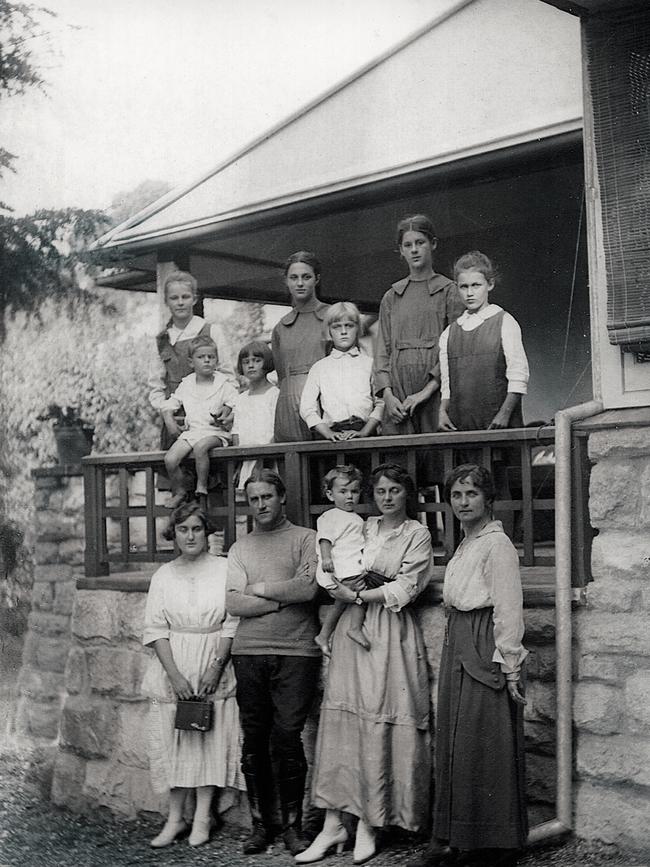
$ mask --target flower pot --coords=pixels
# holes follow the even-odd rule
[[[79,464],[83,456],[90,454],[92,446],[94,431],[93,427],[77,425],[54,425],[54,432],[59,464],[64,465]]]

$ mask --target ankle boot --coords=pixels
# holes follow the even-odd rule
[[[287,849],[294,857],[309,847],[309,841],[303,836],[301,823],[302,819],[302,804],[304,793],[305,774],[301,773],[294,776],[280,778],[279,783],[279,789],[281,805],[282,823],[282,836]]]

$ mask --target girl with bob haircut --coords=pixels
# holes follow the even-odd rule
[[[315,362],[308,373],[300,401],[300,414],[306,425],[321,438],[333,441],[341,441],[373,435],[379,427],[383,414],[383,402],[372,393],[372,358],[361,351],[359,344],[361,328],[361,318],[358,308],[352,302],[338,302],[327,310],[325,320],[332,346],[329,355]]]
[[[207,843],[212,829],[211,804],[217,788],[245,789],[240,767],[241,741],[234,672],[230,658],[230,649],[239,619],[225,613],[227,559],[211,556],[207,551],[207,538],[211,528],[206,514],[196,502],[185,502],[172,512],[164,537],[175,540],[180,553],[176,559],[161,566],[153,575],[146,600],[143,644],[154,650],[142,684],[142,691],[151,701],[148,731],[148,747],[152,786],[157,793],[169,792],[169,811],[164,827],[150,844],[153,848],[167,847],[188,829],[183,813],[187,790],[196,788],[196,807],[188,844],[193,847]],[[207,732],[176,730],[174,726],[177,699],[186,700],[198,696],[213,703],[213,728]]]
[[[524,631],[522,590],[517,552],[492,512],[496,489],[491,474],[481,466],[466,463],[454,469],[445,481],[445,496],[463,530],[463,539],[446,568],[443,593],[447,624],[440,666],[436,723],[436,749],[435,800],[433,837],[418,867],[474,863],[492,867],[514,867],[519,849],[525,845],[528,829],[526,808],[522,668],[527,652],[522,643]]]
[[[248,388],[239,394],[233,405],[234,420],[232,431],[234,444],[241,446],[263,445],[273,442],[276,405],[279,393],[278,388],[268,380],[267,374],[274,369],[273,356],[269,346],[262,341],[254,340],[243,346],[239,351],[237,363],[237,373],[247,380]],[[243,461],[236,474],[236,482],[238,489],[242,489],[244,483],[256,467],[263,465],[262,459]]]
[[[374,373],[376,391],[384,400],[386,408],[382,433],[390,434],[430,433],[438,430],[440,372],[438,356],[438,341],[443,330],[459,316],[463,309],[454,283],[448,278],[435,272],[433,266],[433,256],[437,246],[437,237],[430,219],[421,213],[400,220],[397,229],[397,242],[400,254],[409,268],[409,275],[393,284],[381,301],[379,317]]]
[[[316,293],[321,281],[321,264],[313,253],[303,250],[292,254],[283,265],[284,281],[290,295],[293,309],[278,322],[272,331],[272,350],[280,391],[276,409],[274,432],[274,442],[289,442],[311,440],[311,435],[308,427],[301,418],[299,411],[301,395],[311,366],[326,355],[327,336],[324,321],[329,306],[319,301]]]

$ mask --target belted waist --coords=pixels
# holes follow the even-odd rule
[[[390,578],[373,570],[369,570],[361,574],[364,580],[368,589],[376,589],[395,580],[395,578]]]
[[[169,628],[171,632],[179,633],[200,634],[209,634],[219,632],[221,631],[221,625],[212,625],[214,626],[202,627],[190,627],[192,626],[182,627],[178,626]]]
[[[308,374],[311,367],[308,363],[307,365],[288,365],[286,369],[287,373],[287,376],[300,375],[304,375]]]
[[[438,344],[438,338],[432,338],[430,339],[420,339],[396,340],[394,345],[396,349],[400,350],[405,349],[430,349],[436,347]]]

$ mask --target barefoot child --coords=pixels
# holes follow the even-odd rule
[[[338,302],[328,309],[325,318],[333,348],[327,357],[317,361],[310,368],[300,401],[300,415],[309,428],[325,439],[333,441],[343,441],[373,435],[381,422],[383,413],[383,402],[373,394],[371,382],[373,359],[359,349],[359,340],[361,327],[360,312],[352,302]]]
[[[336,583],[332,578],[344,584],[359,577],[362,572],[362,554],[364,541],[363,520],[354,510],[360,499],[362,475],[359,469],[351,465],[338,465],[328,472],[323,479],[323,487],[326,496],[335,506],[321,515],[317,521],[317,549],[319,564],[316,575],[318,583],[329,592],[336,589]],[[328,609],[320,632],[314,639],[325,656],[330,656],[329,642],[340,617],[349,603],[337,600]],[[359,600],[358,606],[352,606],[351,623],[347,633],[349,637],[366,649],[370,649],[370,644],[362,631],[365,614],[365,608]]]
[[[232,430],[233,439],[237,435],[236,444],[240,446],[261,445],[273,442],[275,414],[279,391],[268,379],[266,375],[274,369],[272,352],[266,343],[257,340],[246,344],[239,352],[237,364],[237,373],[248,380],[248,389],[238,395],[233,407],[234,419]],[[246,481],[258,464],[261,468],[262,460],[245,460],[239,469],[237,484],[238,489],[243,489]]]
[[[181,462],[192,451],[194,455],[197,475],[196,496],[206,496],[209,467],[208,451],[213,448],[228,445],[230,437],[227,431],[218,425],[216,418],[225,406],[232,407],[238,395],[237,390],[224,374],[217,372],[217,349],[213,340],[207,335],[199,335],[190,342],[189,352],[191,365],[195,372],[183,378],[177,389],[163,404],[161,408],[165,425],[171,437],[178,437],[165,455],[165,464],[172,486],[172,497],[168,504],[170,508],[176,507],[187,495],[184,485],[184,475],[180,467]],[[182,406],[186,415],[185,429],[181,430],[173,414]]]

